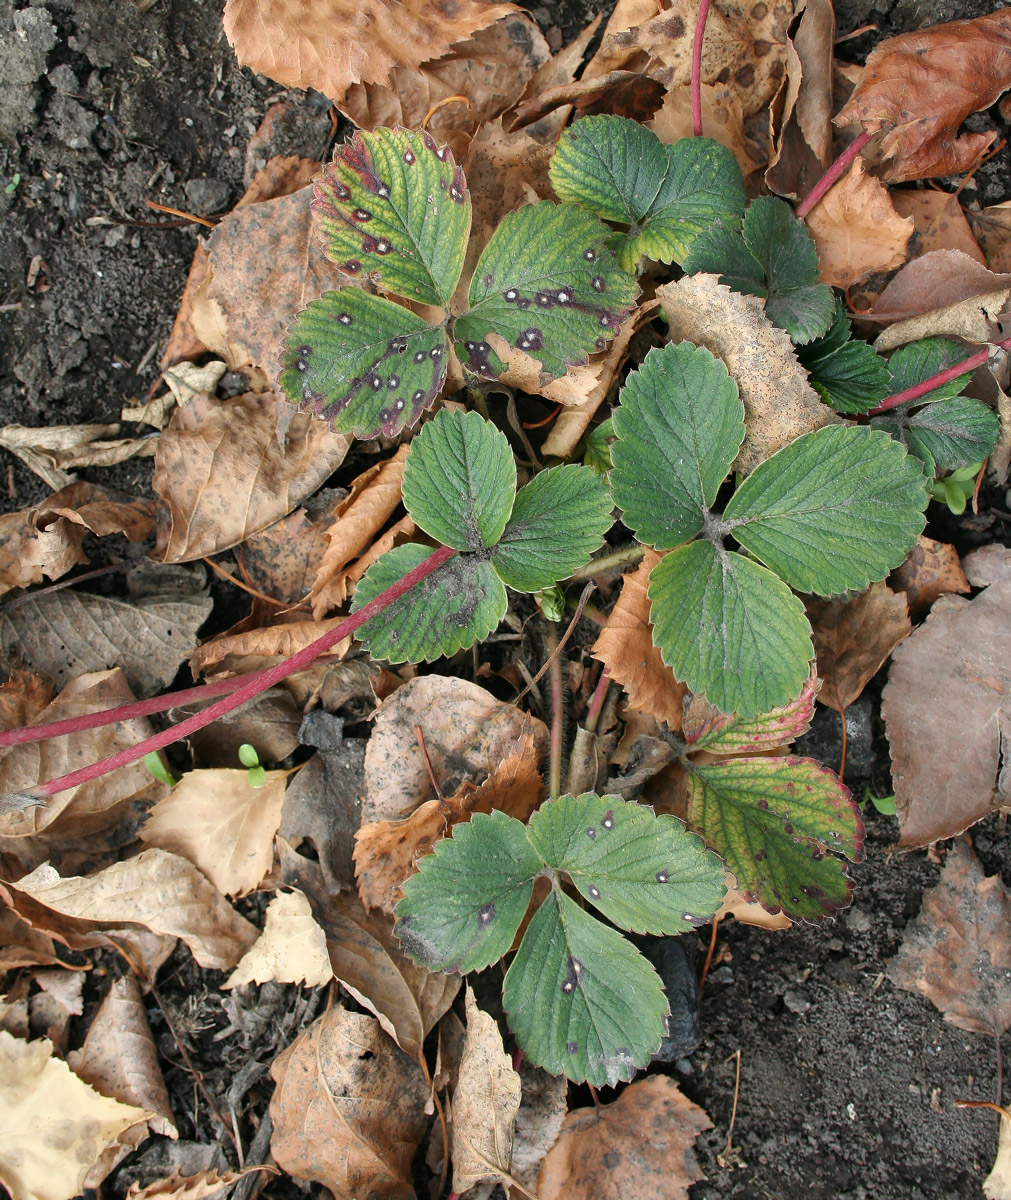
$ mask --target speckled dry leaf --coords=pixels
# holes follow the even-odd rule
[[[892,773],[903,848],[915,848],[959,833],[1009,800],[1011,784],[1004,760],[1011,720],[1011,552],[998,544],[972,552],[962,563],[970,583],[985,589],[971,601],[951,594],[937,601],[926,620],[896,651],[882,699],[882,713],[891,750]],[[952,713],[957,714],[957,728],[952,726]]]
[[[578,110],[596,112],[605,111],[644,123],[651,119],[662,104],[664,88],[660,80],[638,71],[617,70],[591,78],[584,75],[578,80],[558,85],[536,94],[530,93],[516,106],[510,126],[514,128],[543,128],[558,120],[559,114],[570,112],[574,105]]]
[[[127,1190],[128,1200],[207,1200],[232,1187],[242,1177],[255,1171],[269,1169],[262,1166],[254,1166],[241,1170],[220,1172],[213,1168],[189,1176],[176,1171],[170,1176],[156,1180],[143,1188],[136,1179]]]
[[[724,362],[738,386],[745,409],[746,435],[732,469],[747,475],[759,463],[796,438],[837,419],[807,381],[806,373],[797,362],[789,335],[768,321],[761,298],[733,292],[714,275],[698,274],[657,288],[657,295],[669,320],[671,340],[688,341],[705,347]]]
[[[235,669],[236,664],[247,658],[287,658],[320,638],[344,618],[338,617],[321,621],[292,619],[293,613],[281,613],[275,623],[243,628],[237,627],[204,643],[190,654],[190,663],[195,674],[205,674],[228,669]],[[334,645],[328,653],[335,658],[347,653],[352,641],[350,636]],[[245,626],[252,624],[248,618],[239,624]]]
[[[892,591],[884,581],[878,581],[857,596],[847,599],[824,600],[816,597],[808,600],[806,610],[812,628],[818,674],[822,682],[820,700],[841,713],[860,696],[864,688],[899,643],[910,634],[912,628],[905,597]]]
[[[237,544],[283,517],[317,489],[343,460],[349,442],[303,414],[295,414],[285,426],[280,422],[291,415],[271,394],[246,394],[221,403],[200,396],[176,412],[159,440],[152,485],[160,500],[156,558],[173,563],[203,557]]]
[[[335,520],[329,525],[327,532],[328,543],[310,590],[314,617],[317,621],[328,612],[342,605],[347,598],[346,578],[342,568],[367,549],[401,503],[401,490],[404,467],[409,447],[402,444],[390,459],[371,467],[352,483],[350,493],[337,507]]]
[[[107,1147],[115,1146],[126,1132],[144,1122],[152,1113],[103,1096],[76,1077],[64,1062],[54,1057],[52,1044],[44,1039],[26,1043],[0,1030],[0,1179],[15,1200],[70,1200],[82,1192],[87,1175]]]
[[[135,745],[152,734],[150,723],[142,718],[9,748],[0,759],[0,792],[24,792],[41,783]],[[140,761],[102,778],[50,796],[43,807],[0,815],[0,836],[11,838],[31,837],[53,826],[69,830],[74,820],[85,820],[131,799],[142,805],[165,794],[165,785],[153,779]],[[39,721],[48,722],[95,712],[136,700],[120,669],[81,676],[69,682],[57,698],[36,716]]]
[[[325,933],[313,918],[309,902],[301,892],[295,890],[276,894],[267,907],[264,929],[259,938],[243,957],[223,987],[230,988],[253,982],[299,983],[311,988],[325,985],[334,976],[327,952]]]
[[[884,132],[880,153],[887,163],[884,177],[891,183],[970,171],[997,136],[995,132],[958,133],[959,125],[972,113],[988,108],[1011,84],[1011,12],[1000,10],[971,20],[955,21],[885,39],[874,49],[847,104],[834,119],[841,127],[858,121],[870,133]]]
[[[333,518],[339,492],[329,489],[321,489],[317,496],[245,542],[241,552],[242,567],[250,583],[260,591],[286,604],[295,605],[307,594],[315,577],[327,545],[327,531]],[[322,497],[323,503],[315,503]]]
[[[519,99],[530,78],[551,57],[549,46],[534,21],[522,13],[510,13],[463,41],[457,41],[442,57],[415,67],[392,67],[389,84],[356,84],[349,88],[339,109],[360,129],[373,130],[381,126],[419,129],[434,107],[435,111],[425,126],[440,144],[448,144],[458,162],[462,162],[472,135],[483,126],[497,118]],[[449,97],[467,97],[443,104]]]
[[[61,961],[52,937],[34,928],[8,907],[0,905],[0,972],[12,971],[25,966],[37,966],[58,965]]]
[[[83,1047],[68,1057],[69,1064],[81,1079],[103,1095],[151,1112],[148,1123],[152,1131],[173,1138],[178,1136],[168,1094],[162,1074],[143,999],[135,977],[128,973],[115,980],[102,1002],[90,1025]]]
[[[53,698],[53,683],[40,675],[27,671],[16,669],[0,685],[0,729],[6,732],[16,728],[35,724]]]
[[[950,846],[938,884],[924,893],[921,911],[907,927],[898,954],[889,962],[888,977],[898,986],[925,996],[958,1028],[999,1038],[1011,1025],[1011,894],[998,875],[987,877],[969,844],[963,840]]]
[[[545,723],[499,700],[477,685],[461,679],[428,674],[409,681],[380,706],[365,757],[366,794],[362,810],[363,822],[404,817],[432,793],[429,777],[415,729],[420,724],[434,773],[444,794],[453,794],[465,780],[482,781],[528,737],[532,738],[538,761],[546,753],[548,736]]]
[[[472,988],[468,985],[466,993],[466,1035],[455,1088],[452,1095],[451,1152],[453,1167],[453,1190],[460,1194],[482,1181],[506,1183],[511,1160],[515,1120],[520,1103],[521,1080],[504,1048],[500,1031],[494,1019],[478,1007]]]
[[[182,856],[194,864],[222,894],[234,897],[250,893],[269,872],[273,859],[273,841],[280,825],[287,773],[282,771],[266,771],[263,787],[254,788],[249,781],[249,771],[242,769],[189,770],[171,792],[152,809],[139,835],[145,843]]]
[[[912,620],[920,620],[940,595],[952,593],[967,594],[971,589],[961,565],[958,553],[954,546],[937,542],[921,534],[916,544],[902,565],[891,573],[890,582],[893,591],[904,593]]]
[[[582,70],[587,48],[594,39],[603,15],[598,13],[580,32],[577,37],[541,66],[527,82],[516,108],[521,106],[530,99],[572,82]],[[563,106],[535,122],[524,127],[524,132],[537,143],[549,148],[553,147],[571,112],[568,108]],[[504,127],[512,131],[516,128],[515,113],[506,113]]]
[[[391,69],[399,66],[414,67],[444,54],[448,48],[504,15],[517,11],[513,4],[479,0],[227,0],[223,26],[239,62],[287,87],[318,90],[337,103],[355,82],[391,84]]]
[[[693,1148],[697,1136],[713,1126],[704,1111],[687,1099],[669,1077],[656,1076],[630,1084],[613,1103],[598,1108],[573,1110],[567,1115],[559,1138],[542,1162],[537,1196],[541,1200],[676,1200],[687,1200],[689,1187],[703,1177]]]
[[[1007,202],[985,208],[981,212],[967,211],[966,215],[984,253],[987,266],[994,272],[1006,272],[1011,270],[1011,202]]]
[[[398,1049],[370,1016],[348,1012],[337,1003],[305,1030],[274,1062],[270,1071],[277,1085],[269,1107],[274,1127],[270,1150],[277,1164],[296,1179],[322,1183],[339,1200],[410,1200],[415,1194],[411,1185],[411,1162],[428,1125],[423,1109],[429,1091],[420,1068]]]
[[[531,1192],[535,1194],[540,1163],[559,1135],[568,1106],[568,1081],[562,1076],[554,1076],[532,1064],[524,1056],[518,1068],[521,1084],[521,1098],[515,1121],[510,1174]],[[509,1193],[512,1200],[519,1200],[519,1194],[514,1189]]]
[[[676,732],[680,729],[687,687],[675,678],[671,669],[664,664],[659,650],[654,646],[649,618],[649,599],[647,593],[649,574],[662,557],[648,547],[638,568],[624,577],[621,594],[593,648],[593,655],[604,663],[612,680],[623,687],[633,708],[651,715]]]
[[[704,135],[726,146],[733,154],[744,175],[748,176],[766,164],[765,148],[748,139],[745,130],[743,109],[740,96],[730,84],[701,84],[702,123]],[[690,84],[682,84],[667,90],[661,107],[647,124],[665,144],[672,144],[684,137],[693,137]]]
[[[86,424],[61,426],[29,427],[13,424],[0,428],[0,445],[17,456],[54,491],[67,487],[76,480],[70,472],[75,468],[112,466],[136,457],[149,457],[155,453],[157,438],[116,438],[121,428],[118,424]]]
[[[183,939],[201,967],[221,970],[233,967],[258,934],[256,928],[238,914],[188,860],[160,849],[149,849],[133,858],[115,864],[91,876],[62,878],[50,868],[42,867],[10,888],[51,910],[87,924],[97,931],[141,926],[154,933]]]
[[[912,218],[899,216],[887,190],[875,177],[867,172],[858,156],[849,170],[807,217],[807,225],[814,239],[819,258],[821,282],[845,289],[875,273],[894,270],[906,260],[908,243],[916,226]]]
[[[940,250],[959,250],[986,266],[986,259],[972,232],[970,225],[957,197],[942,191],[895,188],[888,193],[896,210],[901,217],[909,217],[914,221],[915,233],[909,251],[913,257]]]

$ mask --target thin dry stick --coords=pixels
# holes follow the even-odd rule
[[[809,214],[831,188],[846,172],[852,163],[870,140],[872,135],[863,130],[827,170],[796,209],[795,215],[802,220]]]
[[[588,705],[584,721],[584,727],[588,733],[595,733],[610,683],[609,675],[607,667],[603,666],[593,694]]]
[[[455,94],[441,99],[431,106],[421,123],[421,128],[427,129],[428,123],[432,117],[439,109],[448,104],[455,102],[463,103],[467,108],[471,108],[471,102],[467,96],[460,94]]]
[[[582,614],[583,607],[594,589],[595,585],[591,580],[584,588],[576,607],[574,615],[564,635],[561,640],[537,673],[527,684],[512,703],[517,704],[539,681],[551,665],[554,659],[565,646],[573,632]]]
[[[216,222],[204,218],[172,207],[163,205],[154,201],[148,200],[146,205],[153,210],[177,217],[184,220],[197,223],[209,228],[216,228]]]
[[[710,0],[702,0],[697,18],[694,35],[691,70],[691,104],[694,136],[702,136],[701,90],[701,63],[704,32],[710,6]]]
[[[148,559],[142,558],[134,560],[124,561],[111,564],[47,585],[6,600],[0,606],[0,612],[8,611],[47,594],[103,576],[121,571],[127,572]]]
[[[713,916],[711,923],[711,936],[707,954],[700,977],[698,987],[699,996],[701,997],[712,961],[717,939],[719,920]]]
[[[838,774],[841,783],[842,782],[846,763],[847,751],[847,725],[845,708],[841,713],[841,749],[840,766]]]
[[[425,741],[423,728],[419,723],[414,729],[426,769],[428,774],[435,794],[440,803],[444,802],[444,797],[442,793],[432,765]]]
[[[237,588],[266,603],[278,608],[290,608],[299,606],[289,606],[286,601],[281,601],[258,590],[243,580],[237,578],[229,572],[222,566],[209,557],[203,557],[202,561],[208,565],[214,572]]]
[[[562,753],[563,749],[564,687],[556,626],[552,621],[547,628],[547,642],[549,650],[550,688],[552,715],[550,735],[548,792],[551,799],[561,794]]]
[[[729,1062],[731,1058],[736,1057],[736,1076],[732,1110],[725,1149],[722,1155],[717,1157],[721,1166],[730,1159],[732,1147],[732,1135],[736,1119],[740,1085],[741,1061],[741,1051],[739,1048],[734,1054],[724,1061]]]

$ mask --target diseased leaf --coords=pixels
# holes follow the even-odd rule
[[[889,394],[889,366],[867,342],[851,339],[851,323],[841,300],[836,297],[833,324],[824,335],[797,349],[797,356],[801,364],[808,372],[811,385],[838,413],[855,414],[867,412]]]
[[[762,753],[782,746],[801,736],[811,726],[820,685],[818,675],[813,670],[798,696],[785,705],[760,714],[749,720],[742,719],[739,714],[724,715],[700,697],[693,696],[686,706],[682,730],[690,752],[703,751],[713,755],[728,755]]]
[[[980,400],[961,396],[929,404],[917,410],[908,420],[905,430],[905,441],[911,453],[942,470],[954,470],[971,466],[984,460],[994,451],[1001,430],[997,414]]]

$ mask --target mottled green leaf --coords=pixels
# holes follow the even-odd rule
[[[603,1087],[631,1078],[637,1068],[645,1066],[663,1039],[669,1007],[660,982],[650,963],[622,936],[587,913],[556,887],[533,916],[503,983],[503,1005],[519,1046],[534,1064],[576,1080]]]
[[[826,334],[797,349],[797,357],[809,374],[809,382],[837,412],[853,414],[866,413],[888,395],[890,378],[888,363],[865,342],[851,339],[851,322],[840,299],[836,298],[833,322]]]
[[[764,299],[768,294],[765,273],[761,265],[747,247],[740,232],[721,223],[717,223],[696,238],[684,259],[683,266],[688,274],[710,273],[718,275],[722,283],[739,293],[756,295]]]
[[[782,911],[793,920],[818,922],[850,903],[852,885],[834,851],[856,861],[862,857],[863,829],[858,810],[849,793],[834,774],[811,759],[758,757],[733,759],[703,766],[687,765],[689,823],[724,860],[747,900],[757,900],[771,912]]]
[[[361,626],[356,635],[373,657],[395,663],[428,661],[453,654],[492,634],[508,609],[505,587],[487,560],[471,555],[456,555],[395,602]],[[379,558],[369,569],[356,588],[352,610],[358,610],[431,555],[430,548],[412,543],[396,547]]]
[[[425,303],[448,305],[462,270],[471,221],[471,204],[463,174],[447,147],[439,146],[429,133],[379,128],[373,132],[356,132],[349,142],[336,148],[333,160],[315,186],[314,218],[326,254],[343,272],[359,280],[374,275],[386,291]]]
[[[966,356],[965,350],[954,340],[943,338],[928,338],[899,348],[893,352],[888,361],[890,376],[887,395],[894,395],[913,387],[963,361]],[[935,402],[960,394],[971,379],[971,371],[960,375],[911,402],[914,406]]]
[[[454,335],[459,358],[474,373],[485,378],[497,378],[503,366],[485,340],[492,331],[541,362],[545,375],[552,378],[562,375],[568,365],[587,361],[589,353],[605,349],[634,305],[639,290],[633,277],[620,269],[606,243],[610,232],[598,219],[578,206],[541,202],[525,206],[503,217],[476,266],[469,293],[469,311],[456,319]]]
[[[326,419],[334,430],[364,439],[384,434],[393,437],[415,422],[437,397],[445,379],[449,345],[444,328],[432,328],[406,308],[351,286],[325,293],[297,314],[285,337],[279,383],[286,396],[302,410]]]
[[[668,167],[667,151],[657,135],[638,122],[618,116],[598,115],[577,120],[561,136],[548,167],[553,188],[560,200],[581,205],[605,220],[631,225],[646,216],[661,189]]]
[[[758,466],[735,493],[723,514],[736,540],[794,588],[823,595],[836,595],[848,590],[862,590],[901,563],[923,529],[927,494],[921,468],[883,431],[859,427],[829,426],[798,438]]]
[[[736,713],[727,715],[709,710],[704,720],[693,723],[691,719],[695,700],[686,714],[683,734],[691,752],[702,750],[714,755],[725,755],[764,753],[793,741],[808,729],[814,716],[815,700],[819,686],[816,674],[812,672],[799,695],[784,705],[746,720]]]
[[[910,452],[927,461],[933,459],[938,470],[952,470],[980,462],[994,451],[1000,432],[1000,424],[996,413],[980,400],[959,396],[945,399],[919,409],[909,419],[905,431],[905,440]]]
[[[712,505],[744,438],[744,408],[735,382],[730,378],[725,365],[708,350],[685,342],[651,350],[638,369],[629,374],[613,417],[616,440],[612,447],[611,487],[624,520],[642,542],[661,550],[676,546],[702,531],[705,511]]]
[[[808,675],[813,652],[809,625],[801,603],[771,571],[735,552],[717,551],[709,541],[701,540],[669,552],[651,572],[649,590],[654,641],[668,667],[695,693],[701,693],[723,713],[736,712],[747,719],[783,705],[799,693]]]
[[[588,468],[567,464],[542,471],[518,492],[508,524],[493,551],[491,561],[498,574],[507,585],[521,592],[541,591],[587,564],[613,522],[610,492],[600,476]]]
[[[510,949],[532,895],[533,881],[543,865],[530,844],[524,824],[497,810],[488,814],[476,813],[469,822],[456,824],[452,835],[437,842],[432,853],[419,858],[418,871],[403,884],[403,898],[397,906],[395,931],[405,950],[416,962],[432,970],[468,972],[481,969],[497,961]]]
[[[501,536],[514,501],[517,469],[506,437],[490,422],[474,412],[443,410],[413,438],[405,467],[402,488],[404,505],[417,525],[445,545],[461,550],[480,550],[493,546]]]
[[[719,907],[725,892],[723,864],[673,816],[655,816],[649,808],[616,797],[586,793],[579,796],[564,796],[543,805],[529,820],[529,839],[548,866],[567,871],[582,896],[620,928],[642,933],[669,934],[683,932],[707,921]]]

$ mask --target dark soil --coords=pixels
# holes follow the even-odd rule
[[[147,200],[205,215],[226,211],[243,191],[247,143],[273,102],[294,101],[282,152],[322,155],[330,133],[327,104],[239,71],[220,29],[221,4],[196,0],[13,0],[22,36],[0,66],[0,423],[44,425],[117,420],[121,405],[145,396],[153,382],[201,228],[148,209]],[[868,807],[868,857],[854,869],[855,905],[836,922],[771,934],[726,922],[702,999],[702,1046],[674,1068],[685,1091],[708,1111],[716,1127],[697,1144],[708,1181],[692,1189],[694,1200],[864,1200],[963,1200],[977,1195],[996,1151],[996,1126],[990,1114],[952,1108],[954,1099],[996,1100],[997,1048],[948,1024],[927,1001],[894,988],[883,973],[940,868],[927,854],[893,855],[897,824]],[[180,951],[161,974],[160,995],[222,1112],[232,1106],[251,1131],[267,1109],[270,1060],[317,1009],[321,997],[271,985],[230,996]],[[205,1167],[214,1142],[230,1153],[229,1140],[212,1121],[153,999],[150,1008],[183,1138],[181,1150],[156,1139],[109,1182],[110,1195],[187,1163]],[[880,30],[845,44],[843,56],[859,61],[883,35],[992,10],[989,0],[845,0],[840,6],[840,34],[875,21]],[[851,716],[848,781],[858,794],[891,792],[878,708],[879,680]],[[994,816],[971,832],[985,868],[1011,882],[1011,857],[1003,819]],[[3,451],[2,508],[21,508],[47,492],[19,460]],[[534,6],[535,18],[571,37],[606,0]],[[997,539],[1002,527],[938,513],[938,531],[961,547]],[[150,462],[141,459],[111,471],[83,472],[85,477],[143,494],[150,488]],[[976,195],[984,204],[1009,198],[1007,152],[980,171]],[[807,751],[837,766],[838,716],[822,708]],[[0,0],[0,36],[11,26],[12,0]],[[294,1194],[291,1181],[268,1182],[266,1195]],[[1008,132],[994,112],[972,120]],[[741,1076],[733,1118],[738,1050]]]

